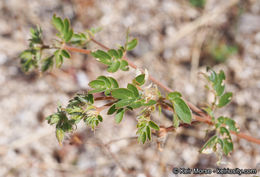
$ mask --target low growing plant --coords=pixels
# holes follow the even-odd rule
[[[242,133],[238,133],[239,129],[235,121],[228,117],[223,116],[215,117],[215,111],[227,105],[231,100],[232,96],[232,92],[225,92],[225,74],[221,69],[218,73],[208,67],[207,72],[203,74],[208,83],[206,87],[214,96],[214,101],[201,110],[190,103],[183,99],[182,94],[165,86],[142,70],[125,88],[120,87],[115,78],[103,75],[99,76],[88,84],[91,88],[86,94],[78,94],[71,99],[66,107],[59,106],[56,112],[46,118],[49,124],[56,126],[56,136],[59,143],[62,143],[65,134],[73,132],[79,122],[83,121],[94,130],[103,120],[102,110],[107,109],[107,115],[114,115],[115,123],[120,123],[127,111],[139,111],[137,118],[137,131],[138,141],[144,143],[152,139],[152,131],[159,132],[163,129],[170,131],[178,128],[183,125],[192,124],[194,120],[207,123],[215,133],[204,145],[200,151],[202,153],[215,152],[221,160],[222,154],[227,155],[231,153],[233,149],[232,134],[259,144],[259,140],[252,138],[245,138]],[[125,44],[114,49],[110,49],[98,42],[94,39],[95,29],[84,31],[86,32],[74,32],[67,18],[63,19],[54,15],[51,22],[57,31],[56,37],[53,43],[47,45],[43,39],[42,31],[40,27],[31,30],[31,35],[29,48],[21,53],[21,65],[23,70],[27,72],[34,69],[39,69],[42,73],[50,70],[55,65],[58,69],[62,66],[64,59],[69,59],[71,56],[70,52],[78,52],[91,55],[98,61],[107,66],[107,72],[114,73],[119,70],[128,71],[130,67],[137,68],[137,66],[127,59],[126,55],[128,51],[132,50],[137,46],[138,42],[136,38],[130,39],[127,31]],[[156,111],[161,112],[162,108],[173,112],[173,126],[166,129],[159,125],[151,119],[151,115]],[[89,50],[72,47],[75,46],[85,48],[89,42],[95,42],[106,50]],[[107,99],[108,103],[100,107],[96,107],[96,102]],[[158,87],[165,89],[169,93],[163,94],[159,91]],[[154,82],[149,86],[145,86],[148,80]],[[94,93],[103,93],[103,96],[97,97]]]

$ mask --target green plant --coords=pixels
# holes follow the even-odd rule
[[[214,94],[215,100],[202,110],[196,107],[183,99],[181,93],[172,90],[159,82],[142,70],[142,73],[138,75],[124,88],[120,87],[116,79],[106,76],[100,76],[89,83],[91,90],[84,94],[78,94],[71,99],[66,107],[58,106],[57,112],[47,117],[48,123],[56,126],[56,135],[59,143],[62,143],[65,133],[70,133],[75,130],[79,122],[83,121],[94,130],[104,119],[100,112],[107,108],[107,115],[114,115],[116,123],[120,123],[127,111],[139,111],[137,118],[137,129],[138,141],[144,143],[151,139],[151,135],[152,131],[171,131],[183,125],[192,124],[195,120],[207,123],[216,131],[215,135],[210,138],[202,148],[200,152],[205,152],[210,149],[215,152],[221,157],[223,154],[228,155],[233,149],[233,144],[230,133],[242,137],[243,133],[238,133],[238,129],[235,121],[230,118],[222,116],[215,118],[215,110],[224,107],[231,101],[232,93],[228,92],[224,92],[225,88],[224,82],[225,78],[225,74],[222,70],[218,73],[208,68],[209,74],[205,73],[203,74],[208,82],[206,88]],[[55,63],[56,67],[61,67],[63,63],[63,58],[70,58],[70,52],[78,52],[86,54],[90,54],[98,61],[107,66],[107,71],[113,73],[119,70],[128,71],[130,66],[136,69],[138,67],[126,58],[127,51],[134,49],[138,43],[138,39],[129,40],[129,36],[127,31],[125,44],[115,49],[110,49],[95,40],[93,36],[96,30],[88,30],[84,33],[75,33],[72,28],[68,19],[62,19],[54,15],[51,21],[58,32],[53,44],[47,45],[43,42],[42,35],[42,31],[39,27],[31,30],[31,36],[29,48],[21,53],[21,62],[22,68],[26,71],[39,68],[43,72],[51,69]],[[161,113],[161,109],[167,109],[173,112],[173,126],[166,128],[160,127],[151,119],[151,115],[157,110]],[[90,42],[95,42],[106,50],[89,50],[71,47],[73,45],[84,47]],[[96,107],[96,102],[107,99],[108,103],[100,107]],[[169,92],[164,96],[157,87],[158,86]],[[146,86],[147,80],[151,80],[154,84]],[[246,138],[247,140],[259,143],[259,140]],[[104,95],[99,97],[95,96],[95,93],[104,93]]]
[[[205,6],[206,0],[189,0],[190,4],[195,7],[202,8]]]
[[[210,49],[210,55],[218,62],[225,62],[230,55],[237,53],[238,49],[237,50],[237,46],[230,45],[223,43],[219,43],[221,44],[213,44]]]

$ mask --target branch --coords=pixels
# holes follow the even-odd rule
[[[206,123],[210,125],[214,124],[213,123],[211,120],[211,117],[200,109],[191,103],[185,100],[185,101],[194,113],[193,112],[193,116],[197,121]],[[260,144],[260,139],[255,138],[250,136],[243,133],[238,133],[231,131],[231,133],[235,135],[239,138],[241,138],[253,143]],[[149,80],[156,84],[163,89],[168,92],[173,92],[173,90],[167,86],[166,86],[159,81],[157,80],[153,77],[149,75]],[[81,49],[68,46],[65,46],[64,48],[72,52],[76,52],[86,54],[90,54],[91,52],[91,50]],[[138,67],[125,56],[122,58],[125,59],[132,68],[137,69]],[[107,50],[109,50],[109,48],[103,44],[97,41],[93,38],[91,40],[98,45],[103,48]],[[170,111],[172,111],[172,108],[167,108],[170,107],[166,104],[164,104],[164,108]],[[173,126],[171,126],[166,129],[172,130]],[[144,71],[144,70],[140,68],[139,68],[143,73]]]

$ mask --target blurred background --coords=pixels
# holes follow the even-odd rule
[[[136,49],[128,53],[129,58],[139,66],[148,70],[150,74],[171,88],[181,92],[185,98],[198,106],[202,106],[211,98],[204,88],[205,83],[199,72],[205,72],[206,66],[210,66],[217,70],[223,69],[227,76],[226,89],[234,94],[232,103],[220,110],[221,115],[232,117],[239,125],[242,132],[260,138],[260,57],[260,0],[240,0],[128,0],[123,1],[105,0],[0,0],[0,7],[0,176],[7,177],[53,177],[86,176],[95,177],[109,176],[114,177],[133,176],[144,177],[173,176],[172,167],[207,168],[215,168],[218,160],[214,154],[205,155],[198,152],[206,140],[205,135],[208,125],[201,124],[188,128],[180,128],[175,132],[169,134],[162,144],[162,151],[158,150],[155,136],[152,141],[144,145],[138,144],[135,138],[136,126],[136,113],[128,113],[124,118],[121,124],[117,125],[112,117],[106,116],[103,123],[94,132],[84,125],[79,126],[75,134],[67,137],[62,147],[58,145],[55,135],[55,127],[48,125],[44,118],[55,111],[59,101],[64,107],[74,94],[88,89],[88,82],[102,74],[107,75],[105,67],[94,60],[89,56],[72,53],[72,60],[67,60],[61,70],[57,70],[41,75],[36,72],[25,74],[20,70],[18,54],[27,48],[30,28],[38,25],[42,26],[44,38],[49,41],[55,37],[55,31],[51,24],[51,20],[53,13],[70,19],[75,30],[80,31],[94,27],[103,28],[94,38],[112,48],[124,43],[127,27],[130,27],[130,36],[139,38],[139,43]],[[232,168],[255,168],[260,169],[260,146],[237,138],[233,136],[234,146],[234,151],[228,158],[224,157],[221,167]],[[118,79],[122,87],[135,76],[135,70],[129,72],[119,72],[110,75]],[[167,118],[168,114],[161,115],[154,114],[153,119],[160,125],[168,126],[172,125],[171,120]],[[99,47],[90,43],[89,48],[94,50]]]

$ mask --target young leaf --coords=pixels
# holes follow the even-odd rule
[[[146,126],[146,134],[148,139],[151,140],[151,130],[149,126]]]
[[[140,86],[144,84],[145,82],[145,74],[141,74],[139,75],[135,78],[133,82],[138,85]]]
[[[133,92],[136,98],[140,95],[139,94],[138,90],[134,85],[129,83],[127,86],[127,88]]]
[[[55,28],[60,32],[62,31],[64,26],[63,22],[60,17],[56,17],[55,13],[53,16],[52,22]]]
[[[155,130],[159,130],[160,129],[158,125],[152,121],[149,121],[149,126]]]
[[[60,128],[56,128],[56,137],[60,145],[63,140],[64,138],[64,131]]]
[[[191,122],[192,117],[190,109],[184,101],[180,98],[176,97],[173,102],[174,108],[174,109],[176,112],[179,118],[185,123],[186,123],[190,124]]]
[[[223,151],[225,155],[228,155],[233,149],[233,145],[232,141],[228,140],[230,139],[225,138],[223,141]]]
[[[203,153],[203,150],[207,148],[212,148],[216,143],[217,135],[215,135],[211,137],[203,146],[199,152],[202,153]]]
[[[73,29],[70,29],[66,34],[64,37],[65,42],[69,42],[71,39],[73,35]]]
[[[111,88],[118,88],[119,86],[116,80],[112,77],[107,77],[109,80],[111,84]]]
[[[177,92],[172,92],[168,94],[168,99],[173,100],[177,97],[181,97],[182,96],[181,93]]]
[[[136,38],[131,41],[127,43],[127,50],[129,51],[134,49],[138,43],[138,40]]]
[[[114,114],[117,110],[115,105],[114,105],[110,107],[107,113],[109,115],[110,115]]]
[[[115,116],[115,119],[116,123],[120,123],[122,121],[124,113],[125,113],[125,110],[122,108],[118,110]]]
[[[226,105],[231,101],[232,97],[232,93],[230,92],[228,92],[226,93],[220,97],[220,98],[219,102],[217,106],[220,107],[222,107]]]
[[[144,144],[146,140],[147,136],[146,137],[146,132],[142,132],[141,136],[140,139],[141,137],[141,142]]]
[[[180,123],[179,119],[176,113],[173,113],[173,125],[176,129],[177,128],[179,127],[179,123]]]
[[[106,89],[107,88],[111,88],[111,83],[107,77],[103,76],[99,76],[97,79],[97,80],[101,80],[105,82]]]
[[[51,55],[53,56],[48,57],[43,60],[42,69],[41,67],[42,72],[45,72],[46,71],[53,66],[53,57],[55,56]]]
[[[67,58],[70,58],[70,56],[69,52],[65,50],[61,50],[62,57],[63,56]]]
[[[116,103],[115,104],[116,108],[121,108],[127,106],[131,104],[136,100],[133,99],[125,99],[121,100]]]
[[[120,66],[120,62],[118,61],[116,61],[112,63],[113,64],[109,66],[107,70],[107,71],[112,73],[116,72],[119,68]]]
[[[116,88],[118,89],[113,89],[111,93],[114,98],[121,99],[135,99],[135,96],[133,92],[128,89],[124,88]]]
[[[110,49],[109,51],[108,49],[108,54],[111,56],[113,56],[117,59],[119,59],[119,55],[117,51],[114,49]]]
[[[105,82],[101,80],[94,80],[90,82],[89,85],[91,88],[99,89],[100,88],[104,88],[105,86]]]
[[[120,67],[121,70],[124,71],[128,71],[129,70],[128,63],[126,60],[121,60]]]

